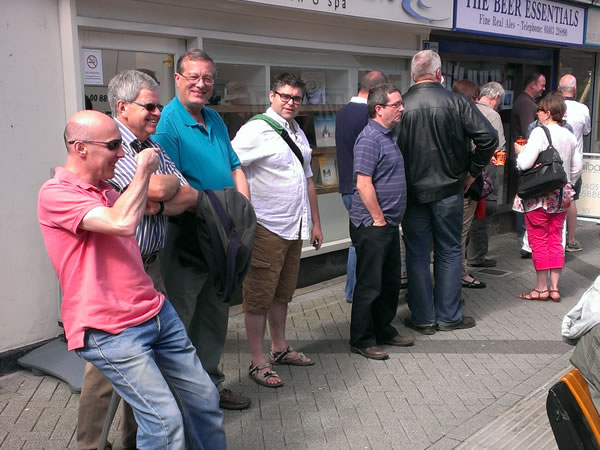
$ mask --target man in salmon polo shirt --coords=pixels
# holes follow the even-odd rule
[[[69,349],[97,367],[110,381],[118,393],[133,409],[138,426],[137,448],[197,448],[226,449],[218,392],[203,368],[177,314],[167,299],[153,287],[153,283],[144,270],[135,232],[146,210],[149,178],[158,168],[158,149],[150,148],[140,151],[136,157],[137,168],[128,189],[120,196],[105,180],[113,178],[116,163],[124,154],[121,144],[121,134],[113,119],[97,111],[82,111],[74,114],[68,121],[63,135],[68,154],[64,167],[58,167],[54,177],[43,185],[39,193],[38,216],[44,241],[63,293],[61,313]]]

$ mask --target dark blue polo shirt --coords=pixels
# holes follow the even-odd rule
[[[378,202],[388,224],[399,225],[403,217],[406,207],[406,184],[403,157],[397,145],[397,134],[371,119],[359,135],[354,146],[354,173],[359,173],[371,177],[375,190]],[[357,227],[361,225],[369,226],[373,224],[373,219],[363,203],[357,190],[355,190],[352,201],[352,207],[350,213],[350,219],[353,225]]]

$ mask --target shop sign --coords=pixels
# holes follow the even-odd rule
[[[265,4],[309,11],[328,13],[344,16],[350,16],[411,24],[426,25],[430,27],[451,29],[452,25],[453,0],[244,0],[249,2]]]
[[[600,46],[600,10],[592,8],[588,9],[586,28],[585,44],[590,45]]]
[[[591,217],[600,217],[600,155],[586,155],[583,162],[582,185],[579,198],[577,201],[577,209],[579,215]]]
[[[582,45],[583,41],[585,24],[585,8],[547,0],[456,0],[455,19],[455,30],[460,31],[467,31],[493,35],[500,35],[514,38],[549,42],[553,43]]]

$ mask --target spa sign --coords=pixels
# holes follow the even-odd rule
[[[454,25],[457,31],[465,31],[523,39],[565,44],[583,45],[586,9],[552,1],[540,0],[456,0]]]
[[[437,28],[452,29],[453,0],[246,0],[246,1],[288,8],[340,15],[410,24],[417,24]]]

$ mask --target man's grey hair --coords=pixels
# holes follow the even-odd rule
[[[376,114],[376,105],[387,105],[388,101],[389,94],[400,91],[397,87],[390,83],[383,83],[385,84],[380,84],[370,89],[367,100],[368,116],[371,118],[375,118]]]
[[[136,70],[126,70],[114,76],[110,81],[108,87],[108,99],[112,114],[115,118],[118,116],[117,101],[121,100],[127,103],[133,102],[139,95],[142,89],[158,90],[158,84],[153,78],[146,74]]]
[[[494,100],[498,95],[501,101],[504,97],[505,91],[501,84],[497,82],[493,81],[485,84],[480,88],[480,97],[486,97]]]
[[[441,68],[441,60],[439,55],[436,52],[429,50],[423,50],[414,55],[411,62],[411,73],[414,80],[417,81],[421,78],[428,75],[435,77],[437,70]]]

